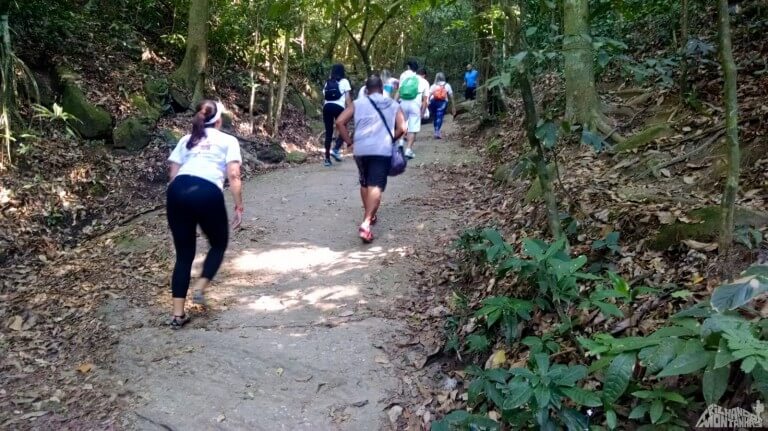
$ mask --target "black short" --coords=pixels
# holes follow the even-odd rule
[[[391,156],[379,156],[369,155],[367,156],[355,156],[355,160],[359,171],[359,179],[361,187],[379,187],[383,192],[386,188],[388,175],[391,163]]]
[[[467,87],[465,90],[465,99],[470,100],[475,100],[476,96],[476,87]]]

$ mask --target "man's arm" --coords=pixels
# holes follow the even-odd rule
[[[354,104],[350,104],[337,118],[336,123],[336,127],[338,131],[339,135],[342,139],[349,147],[353,147],[353,143],[349,133],[348,126],[349,121],[353,118],[354,114]]]

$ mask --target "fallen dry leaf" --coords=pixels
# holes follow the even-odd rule
[[[92,371],[94,367],[94,364],[90,363],[84,363],[79,366],[78,365],[77,371],[81,373],[86,374]]]

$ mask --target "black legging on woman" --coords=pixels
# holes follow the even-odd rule
[[[222,264],[228,241],[229,227],[223,192],[214,184],[209,181],[189,175],[178,175],[167,189],[167,216],[176,250],[176,261],[172,277],[172,298],[185,298],[190,284],[190,274],[196,251],[196,242],[197,226],[199,225],[209,241],[210,248],[203,265],[202,278],[212,280]]]
[[[330,160],[330,151],[335,121],[339,115],[343,112],[345,108],[335,103],[326,103],[323,107],[323,117],[325,129],[325,159]],[[334,149],[337,150],[341,147],[342,142],[339,138]]]

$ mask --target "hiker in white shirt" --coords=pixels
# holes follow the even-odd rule
[[[429,89],[430,99],[429,110],[433,113],[434,131],[434,139],[442,139],[441,130],[445,113],[449,105],[452,107],[452,114],[455,118],[456,110],[453,95],[453,91],[451,85],[447,83],[444,73],[440,72],[436,74],[435,82]]]
[[[229,187],[235,202],[232,228],[240,226],[244,209],[241,188],[240,167],[242,158],[237,138],[221,132],[223,104],[204,99],[197,107],[190,133],[180,140],[168,158],[170,183],[167,190],[167,217],[176,253],[176,261],[171,280],[173,315],[170,325],[172,329],[179,329],[191,319],[185,312],[185,301],[189,289],[191,268],[196,254],[197,232],[198,225],[209,241],[210,248],[204,261],[201,277],[196,281],[193,292],[193,300],[196,304],[205,305],[204,292],[221,266],[228,243],[230,226],[228,222],[223,191],[225,178],[229,180]]]
[[[421,122],[428,105],[429,83],[425,80],[417,75],[418,66],[417,62],[413,60],[409,60],[406,64],[408,69],[402,73],[399,80],[399,84],[398,95],[400,99],[400,104],[407,120],[408,129],[407,138],[407,145],[405,151],[405,156],[409,158],[416,157],[413,149],[416,134],[421,130]]]
[[[337,137],[337,141],[332,152],[331,147],[335,120],[344,109],[352,103],[352,90],[350,82],[346,79],[344,66],[340,64],[332,66],[330,75],[324,86],[323,90],[325,102],[323,108],[323,117],[325,129],[325,156],[324,165],[327,167],[332,167],[331,156],[338,162],[342,161],[340,150],[343,143],[341,139]]]

